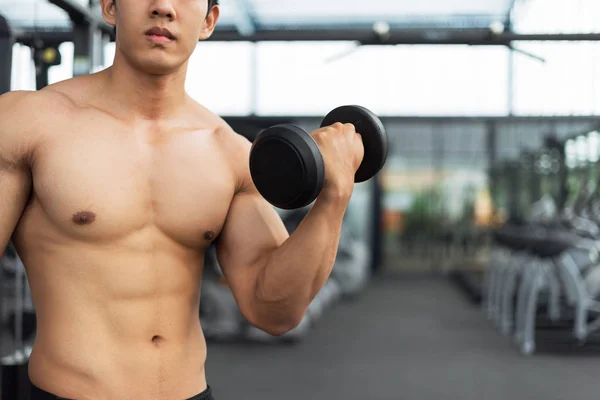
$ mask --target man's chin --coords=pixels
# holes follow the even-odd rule
[[[169,60],[155,60],[148,60],[140,62],[138,66],[141,71],[147,74],[154,75],[168,75],[177,72],[181,67],[182,63]]]

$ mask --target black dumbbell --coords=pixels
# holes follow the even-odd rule
[[[323,186],[325,174],[324,162],[317,144],[310,134],[295,125],[281,124],[269,128],[261,132],[253,142],[250,155],[250,169],[253,181],[260,194],[270,203],[276,207],[288,210],[302,208],[312,203],[318,196]],[[363,161],[355,176],[355,183],[363,182],[376,175],[383,167],[387,159],[388,147],[387,135],[383,124],[371,111],[359,106],[342,106],[329,113],[322,121],[321,127],[330,126],[337,122],[353,124],[362,137],[365,153]]]

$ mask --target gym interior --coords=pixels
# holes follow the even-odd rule
[[[600,361],[600,184],[600,5],[596,0],[436,0],[420,2],[401,0],[343,1],[221,0],[221,17],[212,38],[199,44],[190,61],[186,89],[191,97],[223,118],[236,132],[253,141],[260,132],[276,124],[293,124],[310,131],[317,129],[326,113],[341,105],[357,104],[368,108],[381,119],[389,140],[387,162],[378,175],[356,186],[346,213],[334,270],[297,328],[278,338],[251,326],[242,316],[221,270],[213,247],[206,254],[199,318],[208,344],[207,377],[218,398],[237,399],[503,400],[508,399],[580,400],[597,398]],[[98,0],[0,0],[0,94],[16,90],[37,90],[72,77],[93,73],[111,65],[115,51],[113,28],[102,21]],[[2,399],[28,399],[27,365],[36,334],[36,315],[23,263],[11,243],[2,257],[0,308]],[[291,234],[310,210],[310,205],[294,210],[277,209]]]

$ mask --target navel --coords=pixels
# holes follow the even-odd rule
[[[76,224],[81,226],[86,225],[92,224],[95,220],[96,219],[96,215],[92,212],[87,211],[83,211],[77,213],[73,215],[72,221]]]
[[[162,336],[158,335],[156,335],[151,338],[151,342],[156,346],[160,346],[164,341],[165,340]]]

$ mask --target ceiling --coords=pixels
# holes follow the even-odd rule
[[[512,0],[432,0],[419,2],[412,0],[379,0],[359,1],[337,0],[308,0],[304,1],[290,0],[222,0],[224,15],[223,22],[229,23],[237,18],[245,18],[248,14],[255,20],[258,25],[275,26],[288,25],[349,25],[385,21],[391,24],[399,23],[411,25],[415,23],[436,25],[447,20],[456,22],[480,19],[487,20],[500,17],[504,20],[512,4]]]
[[[63,11],[57,7],[51,4],[46,0],[0,0],[0,14],[7,18],[10,24],[16,27],[70,27],[68,15]],[[74,0],[74,2],[83,3],[83,0]]]
[[[228,30],[235,29],[243,35],[259,30],[290,29],[308,29],[312,27],[351,28],[355,26],[372,25],[376,22],[386,22],[391,26],[414,27],[458,27],[462,28],[487,27],[494,21],[505,21],[515,0],[430,0],[426,1],[404,0],[374,0],[364,1],[330,0],[221,0],[221,17],[217,29]],[[13,26],[25,28],[42,27],[70,28],[70,21],[66,13],[46,0],[0,0],[0,13],[9,19]],[[82,5],[88,5],[90,0],[71,0]],[[93,0],[95,12],[98,16],[98,0]]]

